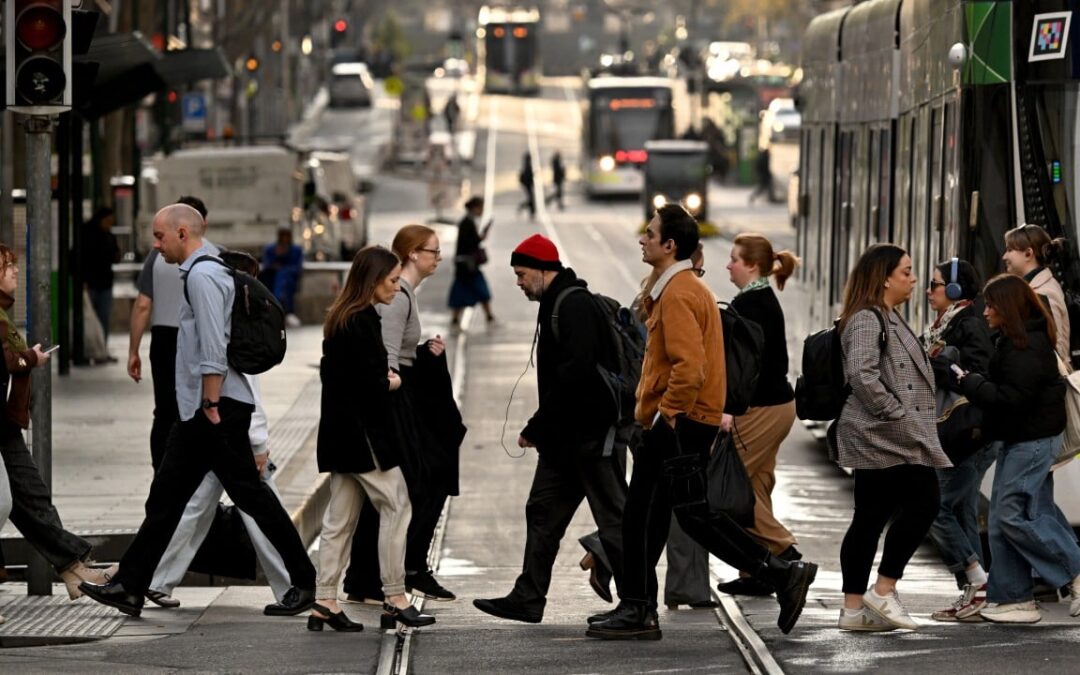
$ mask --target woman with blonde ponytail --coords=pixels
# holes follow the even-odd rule
[[[798,257],[788,251],[774,252],[771,242],[760,234],[742,233],[735,238],[728,268],[731,281],[741,290],[730,304],[739,314],[761,326],[764,336],[761,373],[748,412],[735,418],[725,414],[722,427],[733,434],[735,444],[747,470],[756,498],[754,528],[747,530],[775,556],[788,560],[799,560],[802,556],[795,547],[797,540],[773,515],[771,497],[774,486],[777,455],[795,420],[794,393],[788,379],[788,359],[784,315],[776,294],[768,281],[771,277],[781,291],[800,262]],[[744,573],[739,578],[719,585],[721,591],[735,595],[771,595],[773,589]]]

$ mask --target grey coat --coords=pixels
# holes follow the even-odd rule
[[[888,319],[889,329],[884,351],[880,345],[881,325],[871,310],[861,310],[849,320],[841,335],[845,377],[852,390],[837,423],[836,436],[839,465],[854,469],[881,469],[904,464],[923,465],[938,468],[950,467],[951,463],[941,448],[936,427],[935,389],[934,378],[928,358],[915,334],[896,311],[883,312]]]

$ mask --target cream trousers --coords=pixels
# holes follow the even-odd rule
[[[375,470],[361,474],[331,473],[330,500],[324,515],[320,544],[316,599],[336,598],[341,578],[349,562],[351,545],[360,511],[364,504],[365,496],[378,511],[380,518],[380,527],[378,539],[378,556],[384,593],[386,597],[404,593],[406,537],[411,517],[411,506],[405,481],[400,468],[394,468],[387,471]]]

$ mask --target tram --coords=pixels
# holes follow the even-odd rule
[[[674,139],[687,123],[680,117],[687,106],[676,105],[680,97],[679,80],[657,77],[634,76],[630,77],[602,76],[587,81],[583,112],[581,163],[588,196],[613,195],[640,195],[645,187],[644,166],[648,157],[645,145],[648,141]]]
[[[540,88],[541,71],[539,45],[540,11],[535,8],[485,6],[480,9],[477,28],[478,63],[481,69],[485,92],[519,95],[539,93]]]
[[[808,25],[802,57],[803,78],[796,100],[802,114],[796,241],[804,262],[800,275],[810,294],[805,325],[812,330],[827,326],[839,311],[845,279],[858,256],[873,242],[893,241],[911,252],[919,280],[929,279],[934,264],[955,255],[971,261],[984,279],[1002,271],[1003,233],[1023,223],[1042,225],[1051,235],[1077,240],[1077,207],[1080,200],[1077,137],[1080,132],[1080,54],[1069,30],[1080,1],[970,2],[962,0],[873,0],[818,16]],[[1058,502],[1074,525],[1080,523],[1080,489],[1061,489],[1062,482],[1080,488],[1080,461],[1058,471]],[[917,333],[932,319],[924,299],[915,296],[903,309]],[[1072,261],[1055,271],[1068,289],[1080,289],[1074,244]]]

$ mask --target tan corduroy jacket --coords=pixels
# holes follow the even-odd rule
[[[637,391],[636,419],[646,428],[650,428],[658,411],[670,421],[681,413],[698,422],[714,426],[720,426],[726,395],[726,376],[723,337],[719,311],[712,293],[690,269],[677,272],[662,290],[657,301],[648,296],[643,301],[649,317],[646,322],[648,334],[641,377]]]

